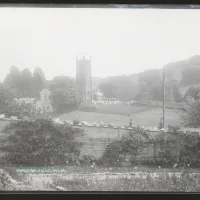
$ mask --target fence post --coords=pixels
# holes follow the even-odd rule
[[[154,161],[156,164],[156,144],[154,138],[153,140],[154,152]]]
[[[163,165],[163,149],[162,138],[160,139],[160,143],[161,157],[161,162]]]
[[[198,154],[199,167],[200,169],[200,159],[199,152],[200,154],[199,149],[200,137],[199,138],[200,134],[198,131],[198,139],[197,148],[198,152],[197,156]]]
[[[120,138],[119,131],[119,126],[118,129],[118,140]]]

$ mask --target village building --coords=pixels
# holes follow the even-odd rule
[[[20,117],[22,118],[26,116],[29,117],[34,117],[38,115],[38,114],[42,114],[49,113],[53,112],[53,109],[50,98],[49,99],[51,92],[47,89],[43,89],[40,94],[40,99],[38,100],[35,99],[37,98],[23,98],[15,99],[15,100],[20,107]]]
[[[43,89],[40,94],[40,100],[36,102],[36,110],[37,114],[42,114],[49,113],[53,112],[53,109],[51,101],[49,97],[50,97],[51,92],[47,89]]]
[[[81,100],[81,104],[86,105],[91,105],[92,103],[93,96],[92,87],[92,82],[91,65],[91,60],[90,56],[89,58],[85,56],[81,56],[76,58],[76,89],[79,94],[80,94]]]
[[[15,98],[16,103],[20,106],[20,112],[19,114],[22,119],[25,116],[31,117],[35,116],[36,110],[35,106],[36,100],[35,98],[21,98],[17,99]]]

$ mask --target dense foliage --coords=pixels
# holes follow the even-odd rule
[[[185,108],[186,112],[185,112],[181,115],[182,119],[184,125],[188,127],[198,128],[200,125],[200,89],[199,85],[191,87],[187,90],[187,91],[184,97],[185,104]]]
[[[67,76],[58,76],[54,77],[54,79],[49,83],[49,87],[51,91],[52,91],[58,88],[63,89],[67,86],[70,86],[75,87],[75,81],[71,78]]]
[[[21,71],[16,67],[14,66],[12,66],[10,70],[10,72],[7,76],[4,81],[4,83],[9,90],[10,91],[13,93],[16,98],[28,97],[32,98],[33,97],[39,97],[39,94],[43,88],[44,88],[46,83],[44,82],[46,81],[45,76],[41,68],[37,67],[32,74],[30,70],[27,68]]]
[[[51,95],[50,97],[52,101],[52,104],[56,111],[59,112],[63,112],[70,111],[76,108],[80,103],[80,98],[78,94],[75,89],[71,86],[66,86],[63,88],[57,88],[53,90]]]
[[[136,94],[137,90],[136,91],[135,79],[131,77],[127,76],[117,76],[115,77],[110,77],[102,80],[99,86],[100,90],[104,95],[105,97],[110,98],[117,98],[123,101],[128,101],[133,100],[133,99]]]
[[[13,133],[2,143],[1,150],[9,153],[1,160],[6,164],[16,164],[36,166],[56,165],[63,164],[74,164],[79,162],[79,159],[81,143],[75,141],[75,133],[82,130],[76,129],[70,126],[54,124],[51,118],[41,118],[41,119],[31,120],[23,120],[12,122],[5,128],[4,132],[8,132]]]
[[[186,92],[184,96],[184,99],[187,103],[188,98],[193,98],[195,101],[200,99],[200,85],[196,85],[198,86],[193,86],[189,88]]]
[[[162,87],[162,69],[153,69],[149,70],[128,76],[120,76],[110,77],[103,79],[100,85],[100,89],[106,97],[116,97],[121,100],[125,100],[127,101],[134,98],[137,100],[147,100],[162,101],[162,96],[163,92]],[[166,88],[166,100],[173,100],[176,102],[182,102],[183,98],[181,91],[181,87],[191,86],[200,84],[199,75],[200,77],[200,56],[195,56],[187,60],[168,64],[165,68],[166,76],[166,80],[165,84]]]
[[[19,116],[20,112],[19,114],[20,109],[18,105],[16,103],[14,99],[14,97],[13,93],[8,90],[2,83],[0,86],[0,114],[2,114],[2,113],[6,115],[6,117],[15,116]]]
[[[128,133],[124,135],[119,139],[116,139],[107,146],[103,155],[101,159],[102,163],[106,164],[117,165],[121,165],[126,159],[127,155],[130,155],[131,157],[131,162],[134,163],[135,161],[136,156],[138,156],[146,143],[148,140],[148,136],[144,130],[138,127],[134,129],[136,130],[131,131]]]
[[[188,127],[199,128],[200,126],[200,115],[199,117],[200,111],[200,100],[194,101],[194,99],[190,99],[190,100],[187,104],[186,108],[186,112],[183,113],[181,117],[182,117],[183,123],[186,127]]]
[[[119,99],[123,101],[138,100],[138,101],[143,100],[163,101],[163,89],[162,84],[163,80],[162,74],[162,70],[158,69],[151,69],[153,70],[149,70],[136,74],[135,74],[128,76],[119,76],[109,77],[102,80],[99,87],[104,96],[110,98],[110,97],[114,97]],[[182,95],[180,91],[180,86],[178,81],[173,77],[173,73],[171,74],[168,73],[165,83],[165,91],[166,101],[170,101],[181,102],[183,99]]]
[[[135,164],[137,160],[136,157],[138,156],[140,163],[166,167],[171,167],[175,165],[179,167],[184,166],[199,167],[200,161],[200,137],[199,133],[184,132],[178,127],[169,127],[168,132],[161,132],[155,136],[151,136],[145,132],[142,128],[138,128],[129,133],[121,138],[114,141],[108,145],[102,157],[102,160],[107,163],[112,165],[114,164],[120,165],[124,162]],[[144,150],[149,151],[149,156],[145,157],[141,157],[144,152]],[[127,162],[126,155],[130,156]]]

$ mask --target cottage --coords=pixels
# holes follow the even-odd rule
[[[50,113],[53,112],[53,109],[50,98],[49,99],[51,92],[47,89],[43,89],[40,94],[40,100],[36,102],[36,110],[38,114]]]
[[[35,105],[36,99],[34,98],[18,98],[20,99],[15,99],[16,103],[20,106],[20,117],[28,116],[30,117],[35,115]]]

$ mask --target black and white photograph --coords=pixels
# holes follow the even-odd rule
[[[80,6],[40,7],[0,6],[0,191],[65,191],[70,192],[79,191],[88,192],[92,191],[133,192],[200,192],[200,35],[200,14],[199,9],[134,7],[118,6],[105,7]]]

